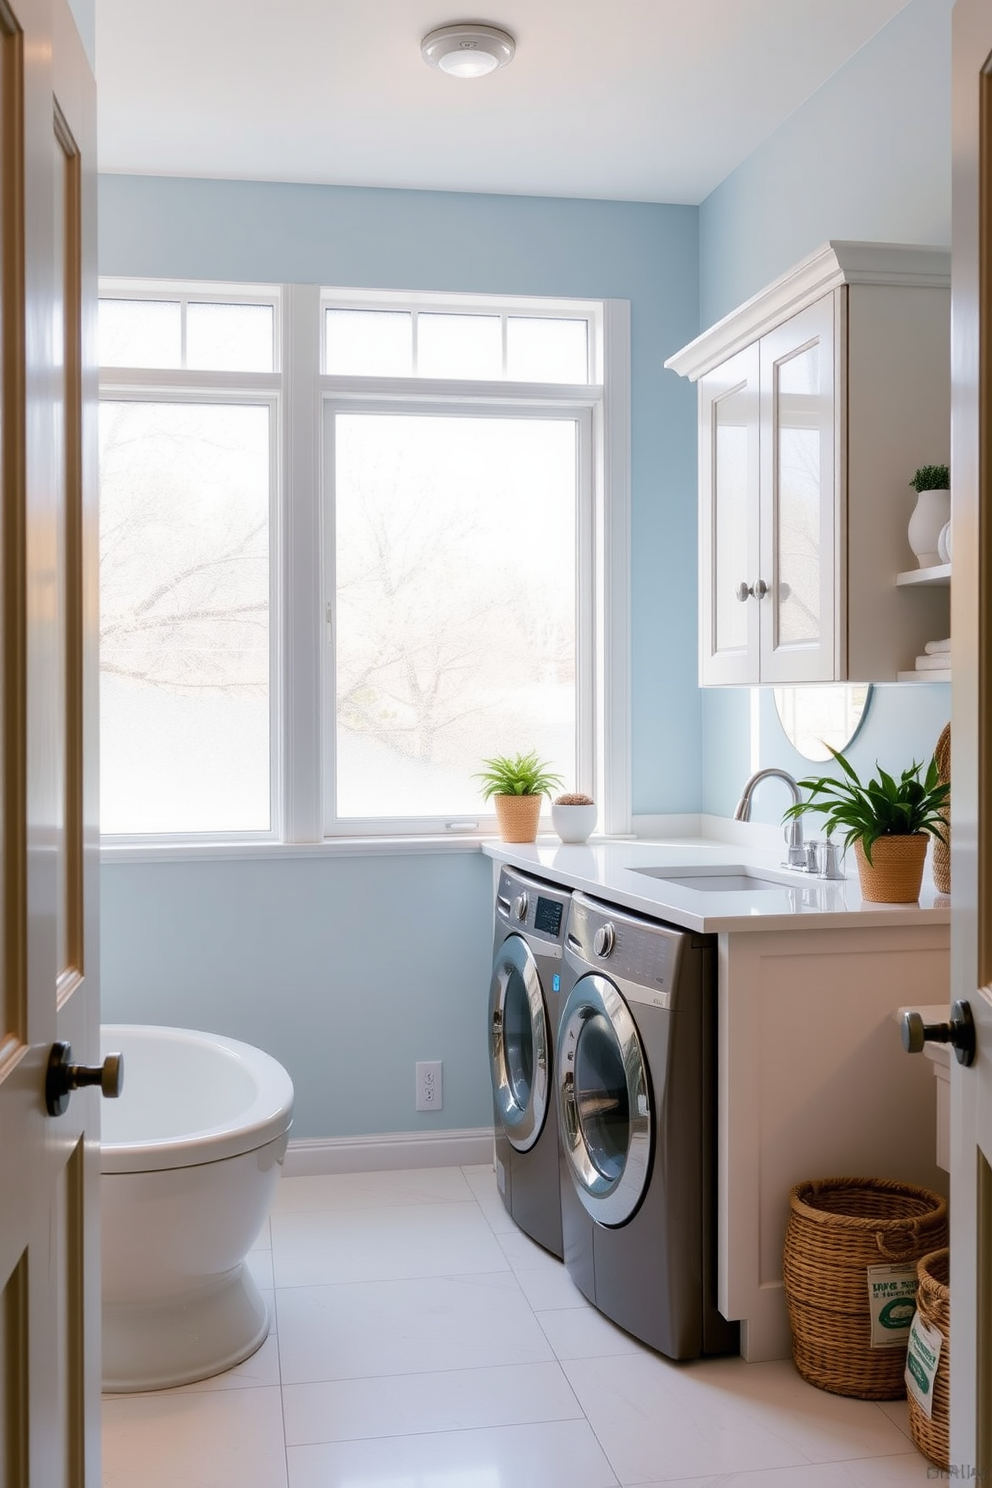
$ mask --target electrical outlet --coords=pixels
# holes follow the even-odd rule
[[[442,1061],[417,1061],[416,1066],[416,1111],[433,1111],[443,1109]]]

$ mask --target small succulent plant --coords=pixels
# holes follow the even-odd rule
[[[579,805],[591,805],[595,804],[593,798],[581,792],[568,792],[556,797],[553,804],[558,806]]]
[[[945,464],[939,465],[925,465],[917,470],[909,485],[918,492],[934,490],[948,490],[950,486],[949,466]]]

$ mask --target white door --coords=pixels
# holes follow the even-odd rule
[[[988,230],[992,212],[992,11],[987,0],[957,0],[953,14],[954,178],[952,292],[952,433],[951,446],[953,549],[952,621],[953,653],[952,768],[952,987],[954,997],[969,1002],[976,1024],[977,1058],[969,1069],[952,1061],[951,1316],[951,1462],[954,1475],[974,1481],[992,1480],[992,715],[992,406],[992,244]]]
[[[46,1069],[53,1043],[69,1041],[75,1062],[93,1064],[99,1052],[95,871],[97,851],[95,637],[96,624],[95,383],[92,349],[95,297],[94,93],[91,75],[63,0],[5,0],[0,9],[0,824],[0,1482],[4,1488],[99,1488],[99,1405],[98,1092],[81,1090],[58,1118],[45,1112]]]

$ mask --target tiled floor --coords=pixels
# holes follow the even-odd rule
[[[256,1355],[234,1371],[186,1388],[104,1398],[104,1488],[614,1488],[619,1485],[713,1488],[901,1488],[928,1481],[928,1463],[912,1448],[905,1402],[880,1405],[832,1396],[806,1385],[787,1361],[749,1366],[736,1358],[674,1365],[637,1343],[590,1308],[559,1264],[515,1229],[498,1200],[491,1170],[481,1166],[284,1180],[251,1264],[273,1310],[273,1332]]]

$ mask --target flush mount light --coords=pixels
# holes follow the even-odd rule
[[[510,34],[500,29],[486,25],[471,23],[454,23],[433,30],[423,38],[421,46],[423,58],[430,65],[452,76],[463,78],[480,77],[508,64],[515,53],[515,42]]]

